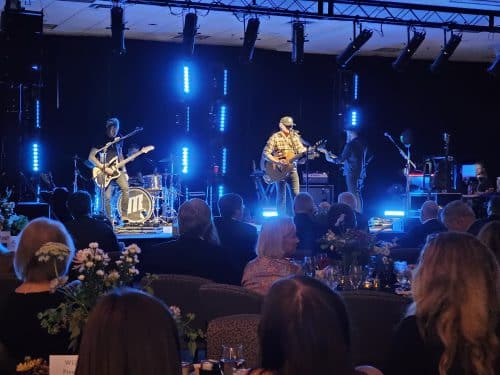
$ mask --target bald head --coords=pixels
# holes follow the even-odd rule
[[[421,221],[422,223],[428,220],[432,219],[436,219],[438,216],[439,211],[439,207],[438,205],[435,201],[429,200],[423,203],[421,207]]]
[[[350,208],[356,211],[357,209],[357,205],[356,198],[353,193],[347,192],[343,192],[338,195],[338,203],[342,203],[352,207]]]

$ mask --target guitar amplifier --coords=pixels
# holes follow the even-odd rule
[[[308,173],[310,174],[303,173],[302,176],[303,184],[304,182],[304,185],[307,180],[309,184],[328,184],[328,174],[325,172],[316,172],[312,173]]]
[[[332,203],[334,198],[334,185],[309,185],[308,193],[312,196],[315,203],[318,204],[324,201],[328,201],[326,202]],[[306,192],[306,185],[300,185],[300,192]]]

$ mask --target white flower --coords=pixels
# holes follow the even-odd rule
[[[78,280],[83,281],[85,278],[85,276],[81,274],[78,276]]]
[[[133,258],[129,257],[127,257],[126,260],[126,262],[131,263],[133,262]]]
[[[94,259],[97,261],[101,261],[102,260],[102,256],[100,255],[96,255]]]
[[[99,244],[96,242],[91,242],[93,243],[89,243],[89,248],[92,249],[98,249]]]
[[[104,276],[104,271],[102,270],[98,270],[97,272],[96,270],[96,275],[100,276]]]
[[[120,274],[115,270],[111,271],[108,275],[108,279],[112,281],[118,280],[120,278]]]
[[[85,267],[90,268],[92,268],[94,265],[94,263],[90,261],[89,261],[85,263]]]
[[[180,317],[181,315],[181,309],[178,307],[174,305],[172,305],[171,307],[170,305],[170,310],[172,314],[176,317]]]
[[[114,263],[116,263],[117,266],[118,264],[118,266],[123,264],[123,261],[122,260],[118,260]]]

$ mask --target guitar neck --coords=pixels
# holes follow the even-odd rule
[[[135,153],[127,158],[116,164],[116,168],[118,169],[122,167],[129,162],[135,159],[135,158],[145,152],[141,151],[138,151],[140,152]]]

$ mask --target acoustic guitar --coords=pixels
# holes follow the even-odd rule
[[[284,161],[286,163],[278,163],[265,160],[264,165],[265,172],[264,181],[269,184],[275,182],[281,181],[288,177],[289,173],[294,169],[294,162],[306,156],[310,159],[318,158],[319,154],[316,151],[318,147],[325,144],[326,140],[320,140],[312,146],[308,148],[308,150],[298,154],[291,152],[283,153],[279,158],[280,161]]]

